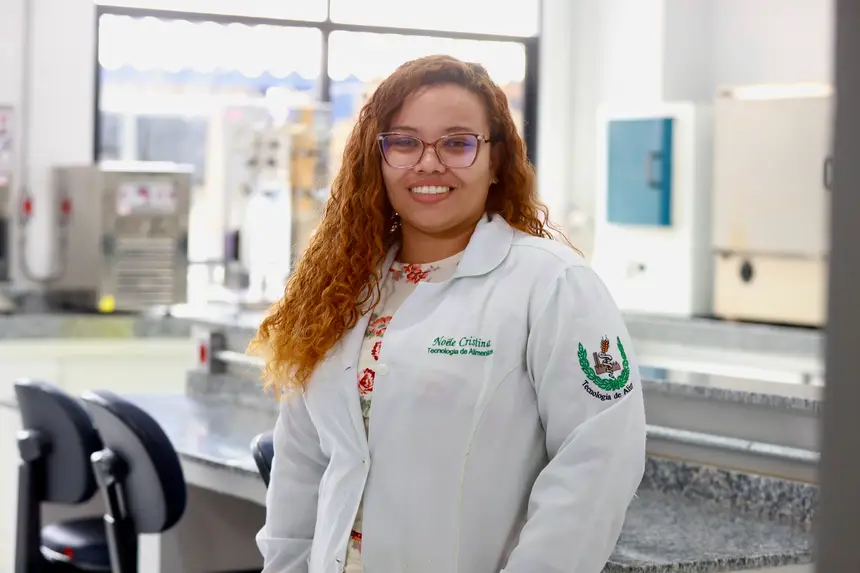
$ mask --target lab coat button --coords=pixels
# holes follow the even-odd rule
[[[389,370],[388,366],[384,364],[379,364],[375,369],[377,374],[381,375],[383,376],[388,374]]]

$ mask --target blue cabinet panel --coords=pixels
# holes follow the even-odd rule
[[[610,223],[645,226],[671,226],[673,118],[647,118],[609,121],[608,128],[607,218]]]

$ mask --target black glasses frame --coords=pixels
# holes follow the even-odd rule
[[[397,169],[411,169],[421,162],[428,147],[432,148],[439,162],[449,168],[454,169],[463,169],[473,166],[481,150],[482,143],[492,143],[491,139],[478,133],[468,132],[460,132],[447,134],[439,138],[432,142],[428,142],[414,135],[400,132],[383,132],[378,135],[377,139],[380,151],[384,161],[391,167]],[[391,164],[386,156],[385,150],[383,142],[386,137],[395,135],[412,138],[422,143],[422,150],[416,162],[407,166],[395,166]],[[477,139],[477,147],[472,161],[467,165],[452,166],[445,163],[440,154],[438,148],[439,144],[453,137],[465,135],[472,136]]]

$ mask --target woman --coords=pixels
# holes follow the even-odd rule
[[[365,105],[349,141],[320,226],[279,302],[262,324],[252,346],[266,352],[268,381],[282,391],[299,390],[284,400],[274,434],[275,459],[267,499],[267,520],[257,539],[269,573],[499,573],[600,572],[617,541],[627,508],[644,472],[645,434],[643,401],[635,358],[620,314],[603,285],[575,250],[552,239],[544,208],[537,202],[534,176],[501,90],[480,66],[437,55],[406,63],[383,82]]]

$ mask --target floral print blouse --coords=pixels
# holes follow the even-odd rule
[[[382,347],[385,331],[399,307],[421,282],[442,282],[452,277],[462,253],[434,263],[424,264],[406,264],[394,262],[383,284],[381,299],[371,315],[360,352],[358,364],[358,388],[365,429],[368,433],[372,398],[376,372],[376,367]],[[356,518],[348,545],[344,573],[362,573],[363,569],[361,561],[362,526],[362,508],[360,507]]]

